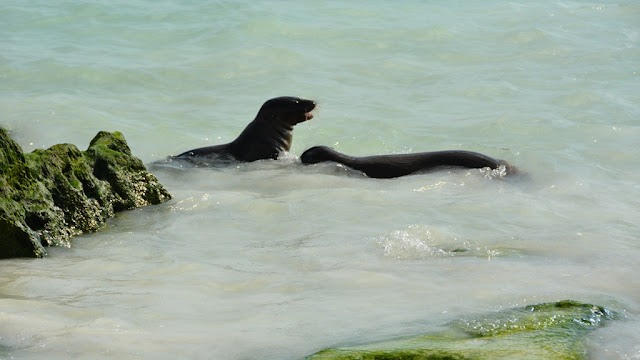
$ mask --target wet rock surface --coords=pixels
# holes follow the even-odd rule
[[[116,212],[159,203],[172,198],[169,193],[145,167],[141,160],[133,156],[122,133],[101,131],[94,137],[86,151],[81,151],[73,144],[57,144],[45,150],[39,149],[29,153],[23,153],[19,145],[12,140],[5,129],[0,128],[0,258],[25,257],[45,257],[47,246],[71,246],[71,237],[86,232],[96,231]]]

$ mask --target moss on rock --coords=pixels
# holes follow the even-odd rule
[[[113,204],[114,211],[118,211],[136,208],[150,204],[158,204],[171,196],[158,182],[157,178],[147,171],[141,160],[133,156],[123,136],[120,132],[111,133],[103,131],[97,134],[91,142],[87,150],[84,154],[87,161],[93,168],[93,173],[97,178],[110,184],[114,195]]]
[[[0,129],[0,258],[21,257],[42,257],[46,255],[45,246],[70,246],[70,237],[86,232],[95,231],[118,211],[159,203],[172,197],[152,174],[148,173],[142,161],[132,155],[130,149],[121,133],[98,132],[86,152],[82,152],[73,144],[57,144],[45,150],[39,149],[27,154],[10,138],[5,129]]]
[[[404,339],[353,347],[327,349],[309,356],[307,360],[384,360],[491,359],[587,359],[587,348],[583,340],[587,334],[602,324],[606,320],[615,318],[615,315],[603,307],[567,300],[558,302],[528,306],[497,313],[492,315],[454,321],[446,331]]]

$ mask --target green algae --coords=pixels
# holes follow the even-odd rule
[[[0,128],[0,258],[21,257],[42,257],[47,255],[44,246],[70,246],[72,236],[97,230],[118,211],[160,203],[172,197],[152,174],[148,173],[142,161],[134,156],[121,133],[99,132],[91,142],[89,148],[83,152],[71,144],[58,144],[44,150],[39,149],[27,154],[10,138],[5,129]]]
[[[91,142],[87,150],[84,154],[87,161],[94,170],[93,174],[99,179],[105,181],[111,185],[114,195],[113,206],[115,211],[131,209],[152,204],[158,204],[171,196],[159,183],[155,176],[147,172],[146,168],[141,160],[133,156],[123,136],[120,132],[111,133],[103,131],[97,134]]]
[[[40,242],[39,235],[27,225],[26,221],[35,217],[39,213],[49,206],[44,187],[36,181],[27,165],[26,159],[19,145],[9,138],[6,130],[0,128],[0,258],[32,256],[41,257],[45,255],[46,251]]]
[[[354,347],[336,348],[325,349],[306,358],[310,360],[361,360],[476,359],[587,359],[587,347],[584,342],[585,336],[608,320],[614,319],[616,315],[602,307],[568,300],[558,302],[547,303],[508,310],[491,315],[453,321],[444,332]]]

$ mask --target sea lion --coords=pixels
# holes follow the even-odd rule
[[[300,158],[303,164],[313,164],[326,161],[331,161],[343,164],[353,169],[361,171],[369,177],[374,178],[392,178],[435,169],[440,167],[489,168],[496,169],[501,165],[505,166],[507,173],[515,172],[515,167],[503,160],[499,160],[476,152],[455,150],[401,154],[380,155],[361,157],[355,157],[343,154],[327,146],[315,146],[305,151]]]
[[[290,149],[292,138],[293,127],[297,124],[314,118],[310,112],[316,107],[315,101],[294,97],[287,96],[270,99],[263,104],[255,118],[234,141],[229,143],[198,148],[184,152],[171,158],[183,159],[200,163],[207,163],[213,161],[235,161],[250,162],[262,159],[277,159],[279,153]]]

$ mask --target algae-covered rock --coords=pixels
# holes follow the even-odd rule
[[[93,173],[98,179],[103,180],[110,184],[114,195],[113,206],[115,211],[131,209],[151,204],[158,204],[171,196],[159,183],[155,176],[147,172],[146,168],[141,160],[133,156],[122,134],[118,132],[111,133],[103,131],[95,136],[84,155],[93,169]]]
[[[513,309],[488,316],[454,321],[446,331],[409,338],[355,347],[335,348],[326,349],[308,357],[309,360],[368,360],[469,359],[583,359],[587,357],[587,348],[584,342],[585,335],[599,326],[606,320],[615,318],[614,314],[603,307],[568,300],[559,302],[542,304]]]
[[[70,246],[70,237],[86,232],[95,231],[118,211],[154,204],[170,199],[170,195],[152,174],[148,173],[141,160],[133,156],[121,133],[99,132],[92,141],[87,151],[83,152],[70,144],[57,144],[45,150],[39,149],[27,154],[10,138],[5,130],[0,127],[0,258],[21,257],[42,257],[46,255],[45,246]]]
[[[25,157],[17,143],[10,139],[6,131],[0,127],[0,258],[31,256],[41,257],[46,254],[37,234],[25,222],[31,219],[31,214],[49,206],[41,185],[37,183],[27,165]]]

